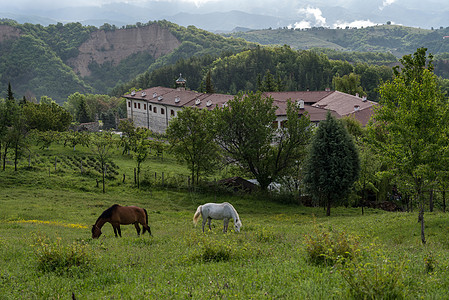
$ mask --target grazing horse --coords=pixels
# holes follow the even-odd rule
[[[208,222],[209,229],[211,230],[211,219],[219,219],[217,220],[224,219],[224,226],[223,230],[224,234],[228,229],[229,219],[233,219],[234,223],[235,231],[240,233],[240,228],[242,224],[238,214],[234,207],[228,202],[218,204],[216,203],[209,203],[199,206],[196,211],[193,218],[193,221],[196,225],[201,214],[203,219],[202,223],[202,227],[203,233],[206,222]]]
[[[125,225],[134,224],[139,236],[141,230],[139,224],[142,224],[143,230],[142,235],[147,229],[151,236],[151,231],[148,225],[148,216],[147,212],[144,208],[140,208],[135,206],[121,206],[115,203],[114,205],[105,210],[99,217],[96,222],[92,227],[92,238],[98,238],[102,234],[101,229],[106,222],[110,222],[114,230],[115,235],[117,238],[117,232],[121,238],[121,231],[120,226],[121,224]]]

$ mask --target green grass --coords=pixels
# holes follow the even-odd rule
[[[125,173],[128,179],[123,184],[121,175],[108,179],[104,195],[96,184],[96,173],[82,174],[73,169],[48,170],[49,166],[26,168],[27,160],[16,173],[10,165],[5,172],[0,172],[0,299],[69,299],[73,292],[77,299],[202,299],[216,298],[247,299],[251,298],[318,299],[369,298],[366,287],[379,298],[388,298],[382,289],[389,281],[395,292],[393,298],[446,299],[449,288],[447,270],[449,263],[448,217],[442,212],[425,213],[427,245],[421,245],[417,213],[391,213],[368,209],[362,217],[360,209],[350,208],[333,208],[331,217],[325,217],[324,209],[279,204],[259,195],[227,195],[211,192],[192,192],[181,187],[167,187],[157,184],[137,190],[132,180],[134,164],[130,158],[116,153],[114,159],[119,174]],[[358,240],[358,255],[354,260],[341,264],[316,264],[308,258],[306,236],[315,232],[343,232],[348,236]],[[153,237],[146,234],[137,238],[134,226],[122,226],[122,238],[114,238],[112,227],[107,223],[99,240],[91,240],[90,227],[102,211],[114,203],[125,205],[137,205],[147,209]],[[243,223],[241,233],[222,234],[222,222],[214,220],[211,232],[201,233],[201,226],[194,227],[192,218],[197,206],[206,202],[218,202],[229,201],[237,208]],[[188,175],[187,171],[170,157],[161,159],[152,156],[144,167],[159,173]],[[60,148],[51,154],[70,155],[71,150]],[[391,282],[392,273],[400,282]],[[88,154],[88,150],[80,148],[79,152]]]

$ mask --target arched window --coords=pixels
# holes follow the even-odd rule
[[[161,109],[161,114],[164,115],[165,113],[165,111],[162,107]]]

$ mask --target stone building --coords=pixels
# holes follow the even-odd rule
[[[216,94],[209,94],[192,91],[186,89],[186,81],[181,76],[176,80],[177,88],[155,87],[136,92],[134,91],[123,96],[127,102],[127,118],[133,120],[135,126],[148,128],[154,132],[160,133],[164,133],[171,119],[176,117],[177,113],[185,107],[196,107],[200,109],[212,109],[226,105],[227,101],[234,98],[234,95]],[[274,105],[278,106],[276,112],[277,118],[275,126],[282,126],[282,124],[287,118],[286,114],[287,100],[290,99],[296,102],[301,111],[308,112],[311,122],[318,123],[326,118],[327,111],[330,110],[333,115],[338,118],[345,116],[351,116],[360,121],[363,126],[366,125],[372,114],[372,109],[377,103],[368,100],[364,97],[360,97],[336,91],[324,90],[326,91],[305,91],[283,92],[266,92],[262,94],[267,97],[271,96],[274,100]]]

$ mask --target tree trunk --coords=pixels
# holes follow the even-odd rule
[[[18,159],[19,153],[18,155],[19,149],[18,143],[16,143],[14,157],[14,170],[17,171]]]
[[[446,212],[446,205],[445,196],[446,192],[444,189],[443,194],[443,212]]]
[[[327,205],[326,216],[330,216],[331,208],[331,201],[329,196],[327,200]]]
[[[420,210],[418,220],[420,221],[421,227],[421,236],[422,244],[425,245],[426,243],[425,235],[424,214],[424,205],[421,201],[420,206]]]
[[[106,168],[104,165],[103,170],[102,183],[103,189],[103,193],[105,193],[105,176]]]
[[[434,193],[433,188],[430,192],[429,203],[429,211],[432,212],[433,212],[434,206],[433,197],[434,199]]]

